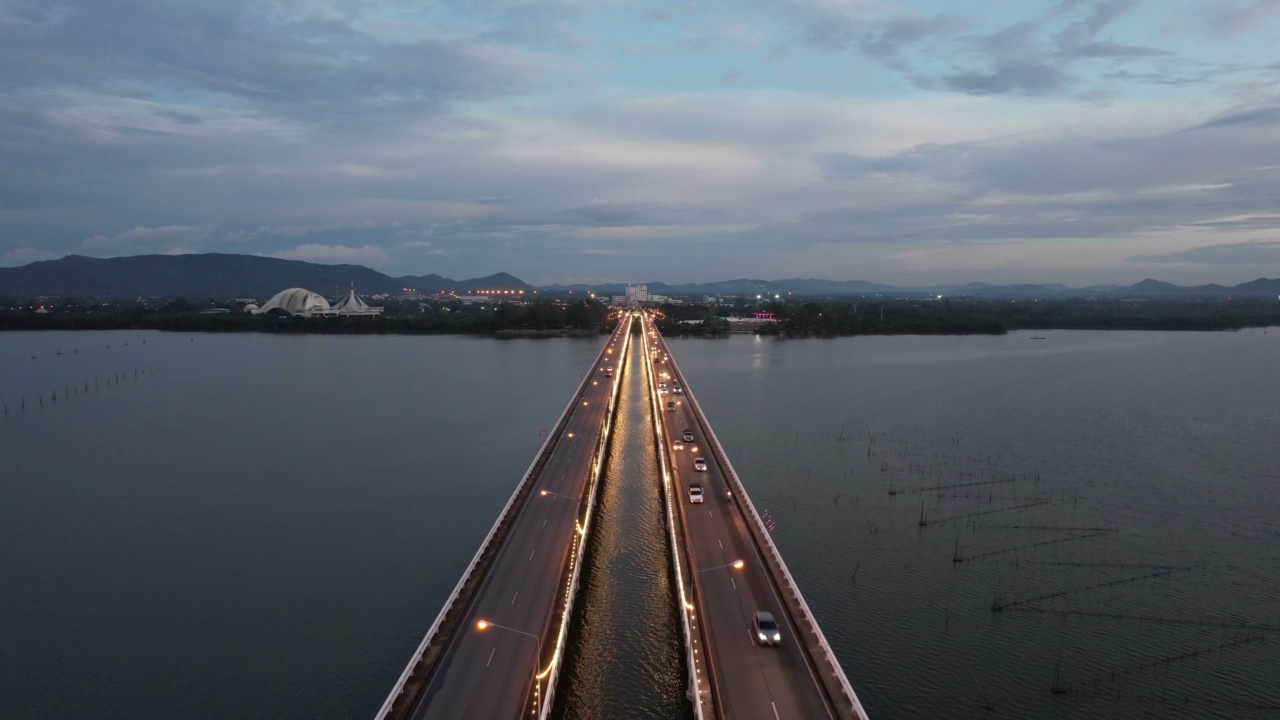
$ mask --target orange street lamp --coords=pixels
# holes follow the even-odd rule
[[[549,496],[553,496],[569,500],[575,501],[579,501],[579,498],[574,497],[550,491],[544,489],[540,491],[540,495],[544,497]]]
[[[540,706],[540,683],[538,670],[540,662],[542,644],[539,636],[489,621],[481,618],[476,624],[477,631],[482,632],[490,628],[498,628],[533,639],[536,644],[536,654],[533,659],[532,677],[535,693],[535,705]]]
[[[700,573],[727,568],[731,568],[735,570],[740,570],[744,568],[745,564],[743,560],[739,559],[731,563],[698,570],[697,572]]]

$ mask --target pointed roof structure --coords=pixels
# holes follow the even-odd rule
[[[340,316],[372,316],[382,314],[383,307],[371,307],[364,302],[361,298],[356,295],[353,286],[349,289],[348,295],[337,303],[332,309]]]

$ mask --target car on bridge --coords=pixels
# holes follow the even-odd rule
[[[694,441],[694,435],[691,429],[685,429],[682,434],[682,440],[686,442],[690,442]]]
[[[676,440],[672,442],[672,450],[684,450],[684,445],[680,440]]]
[[[702,504],[704,500],[702,487],[698,484],[692,484],[689,489],[689,500],[691,504]]]
[[[678,384],[673,386],[672,391],[675,394],[682,394],[683,392],[682,387]]]
[[[698,472],[706,472],[708,469],[707,464],[705,459],[701,457],[694,458],[694,470]]]
[[[675,410],[675,403],[673,402],[668,402],[666,406],[666,410],[669,412],[674,412]]]
[[[776,621],[770,612],[764,611],[758,611],[753,614],[752,622],[755,642],[760,645],[781,645],[781,633]]]

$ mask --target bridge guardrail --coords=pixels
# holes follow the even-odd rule
[[[652,412],[654,417],[655,445],[659,458],[663,481],[662,491],[676,584],[683,635],[685,639],[686,661],[689,678],[689,690],[696,720],[703,720],[706,716],[702,695],[704,691],[698,675],[698,643],[693,634],[701,635],[700,627],[692,626],[689,618],[692,608],[689,606],[680,556],[684,554],[687,560],[687,549],[681,541],[676,530],[676,523],[681,522],[672,506],[680,502],[672,483],[672,472],[668,462],[667,449],[662,430],[666,421],[656,389],[655,372],[646,335],[642,331],[645,363]],[[709,677],[706,692],[710,693],[714,687]],[[705,662],[702,666],[710,676],[710,665]],[[695,577],[689,577],[691,583]]]
[[[396,704],[426,656],[432,642],[455,607],[465,607],[470,604],[471,597],[463,598],[464,591],[476,576],[478,569],[481,577],[487,569],[487,553],[493,546],[494,540],[504,533],[510,523],[512,506],[527,495],[531,483],[561,439],[569,416],[576,407],[605,355],[608,346],[606,342],[569,402],[518,484],[470,563],[416,650],[414,654],[376,715],[374,720],[384,720],[395,717]],[[615,373],[615,387],[621,377],[621,373]],[[466,594],[473,593],[476,588],[472,587]]]
[[[843,698],[845,706],[836,709],[858,720],[869,720],[858,698],[781,556],[729,459],[678,366],[672,359],[668,361],[683,386],[683,390],[705,435],[711,442],[712,452],[727,474],[739,507],[744,508],[748,526],[758,546],[766,549],[765,559],[773,571],[774,577],[782,580],[781,596],[786,599],[793,620],[801,620],[797,627],[806,631],[821,652],[816,658],[808,641],[804,644],[831,698]]]
[[[546,720],[553,708],[563,656],[563,649],[568,633],[575,599],[580,587],[579,581],[586,547],[590,535],[600,480],[609,443],[617,400],[619,396],[630,339],[630,331],[632,319],[628,317],[624,340],[618,358],[603,427],[593,453],[591,478],[583,518],[580,524],[581,530],[576,537],[570,551],[570,560],[573,565],[565,595],[560,627],[547,680],[547,688],[539,713],[539,720]],[[596,366],[601,362],[597,359]]]

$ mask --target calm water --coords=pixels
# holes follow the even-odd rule
[[[559,716],[568,720],[676,719],[692,715],[684,698],[683,642],[671,575],[666,528],[662,524],[661,475],[654,449],[654,423],[643,367],[643,342],[633,342],[620,393],[617,419],[599,497],[591,548],[582,576],[571,649],[566,658]]]
[[[1233,708],[1231,702],[1280,706],[1280,637],[1261,626],[1280,618],[1280,481],[1275,460],[1280,430],[1280,332],[1266,334],[1048,333],[1045,342],[1026,337],[673,341],[672,348],[756,501],[777,519],[775,538],[873,718],[982,717],[989,701],[1002,717],[1089,718],[1280,717],[1280,711]],[[141,333],[3,333],[0,344],[0,486],[0,717],[370,717],[469,560],[601,343],[595,340],[504,341],[443,337],[291,337]],[[617,605],[628,576],[654,571],[650,594],[662,594],[651,548],[622,545],[657,498],[643,492],[643,452],[615,445],[586,597]],[[668,640],[639,652],[659,709],[684,689],[661,668]],[[624,637],[625,628],[583,623],[583,648],[600,647],[600,664],[626,662],[600,637]],[[1082,531],[1025,529],[1025,525],[1114,528],[1104,535],[1070,540]],[[995,593],[1012,603],[1059,591],[1067,594],[990,613]],[[918,493],[918,488],[1011,478],[1012,482]],[[989,510],[1002,511],[919,528],[922,501],[928,522]],[[1055,669],[1072,693],[1050,695]],[[957,539],[962,556],[992,555],[953,564]],[[1260,635],[1268,641],[1220,647]]]
[[[768,507],[777,522],[776,541],[872,718],[982,717],[989,700],[1004,718],[1143,718],[1280,717],[1280,492],[1280,336],[1274,329],[1230,334],[1051,332],[1043,342],[1027,336],[858,338],[800,342],[737,337],[721,341],[673,341],[671,346],[758,506]],[[1216,627],[1035,612],[1033,608],[1224,623]],[[922,500],[926,521],[1046,500],[1045,504],[919,528]],[[1063,596],[991,613],[996,588],[1008,602],[1069,590]],[[1072,541],[1083,531],[1026,529],[1012,526],[1112,527],[1119,531]],[[1253,636],[1267,639],[1172,662],[1158,661]],[[915,488],[1010,478],[1012,482],[920,493]],[[1095,587],[1161,569],[1118,565],[1172,565],[1163,577]],[[974,562],[952,563],[957,538],[963,555],[997,553]],[[1055,667],[1072,693],[1051,695]],[[1240,627],[1271,623],[1272,632]]]
[[[0,718],[191,718],[372,717],[541,444],[539,429],[553,425],[602,340],[514,341],[445,337],[276,337],[264,335],[191,336],[155,333],[0,334],[0,395],[11,407],[0,431]],[[77,381],[82,393],[52,404],[47,393]],[[130,380],[106,386],[105,375],[128,372]],[[83,394],[83,382],[97,375],[100,389]],[[38,391],[45,393],[45,408],[31,407]],[[15,411],[20,396],[27,397],[27,412]],[[133,380],[132,370],[160,367]]]

